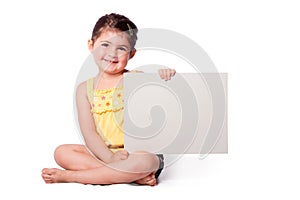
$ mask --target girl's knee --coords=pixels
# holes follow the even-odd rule
[[[67,147],[67,145],[60,145],[57,147],[56,148],[54,152],[54,157],[56,161],[57,162],[62,159],[63,154],[65,154],[64,152],[66,151]]]
[[[141,172],[151,172],[156,171],[159,166],[159,161],[156,155],[145,151],[137,151],[130,154],[134,159],[135,160],[135,164],[134,166],[136,171]]]
[[[57,162],[62,162],[66,155],[69,155],[70,151],[74,150],[74,145],[70,144],[62,144],[64,145],[60,145],[55,149],[54,153],[54,157],[56,161]]]
[[[60,145],[57,147],[56,148],[54,152],[54,155],[58,155],[63,152],[67,150],[68,148],[69,150],[69,145],[65,144],[61,145]]]

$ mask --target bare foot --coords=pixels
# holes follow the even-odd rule
[[[134,182],[141,185],[146,185],[155,186],[156,184],[156,179],[154,174],[152,172],[151,174],[143,178],[136,181]]]
[[[41,175],[45,182],[46,183],[59,183],[68,182],[66,178],[67,173],[71,172],[70,171],[58,169],[56,168],[44,168],[42,171],[42,175]]]

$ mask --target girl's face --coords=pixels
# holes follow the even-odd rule
[[[129,59],[134,56],[134,51],[131,51],[130,47],[130,43],[127,36],[125,32],[117,31],[111,31],[107,30],[102,33],[94,42],[94,44],[92,40],[89,41],[89,50],[93,53],[94,59],[96,63],[100,70],[106,73],[111,74],[115,74],[123,72],[126,66]]]

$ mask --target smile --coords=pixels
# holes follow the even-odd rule
[[[105,62],[114,63],[118,63],[118,61],[116,60],[110,60],[104,59]]]

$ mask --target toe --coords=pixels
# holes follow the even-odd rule
[[[43,174],[48,174],[48,175],[52,174],[52,171],[54,171],[50,168],[44,168],[42,171]]]
[[[50,179],[51,177],[51,175],[47,174],[42,174],[42,177],[45,179]]]
[[[51,180],[45,180],[45,183],[49,184],[54,182]]]
[[[155,186],[156,184],[156,179],[152,179],[147,183],[151,186]]]

